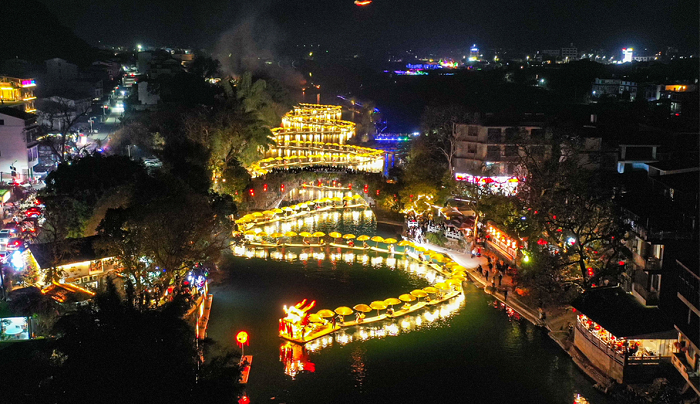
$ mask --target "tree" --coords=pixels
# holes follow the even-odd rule
[[[467,123],[470,119],[467,109],[460,105],[453,104],[446,106],[427,106],[421,118],[422,136],[426,137],[426,144],[431,152],[442,157],[447,165],[448,172],[453,175],[453,160],[456,150],[456,144],[457,140],[455,130],[455,125],[459,123]]]
[[[213,194],[198,194],[177,178],[168,174],[160,173],[150,177],[144,177],[137,184],[128,208],[108,210],[98,232],[105,238],[101,246],[119,260],[129,278],[135,285],[137,297],[142,298],[146,290],[155,285],[168,286],[171,281],[199,263],[217,261],[222,249],[228,247],[232,226],[230,218],[235,208],[231,199]]]
[[[624,248],[623,241],[625,230],[611,191],[606,189],[598,173],[585,169],[582,165],[585,161],[580,154],[580,145],[578,139],[561,134],[554,137],[551,144],[552,158],[545,159],[535,154],[525,144],[522,162],[527,171],[527,177],[521,185],[519,196],[530,209],[532,218],[538,227],[542,241],[538,247],[532,246],[550,254],[554,259],[547,263],[562,274],[567,273],[584,288],[603,275],[618,275],[620,266],[615,263],[619,253]]]
[[[58,96],[43,101],[39,107],[40,111],[40,115],[45,125],[44,130],[47,134],[41,141],[42,144],[48,146],[54,156],[58,159],[59,163],[66,161],[66,152],[77,145],[71,132],[75,129],[76,125],[82,118],[90,113],[91,107],[89,102],[79,102],[75,100]],[[47,135],[53,132],[58,132],[54,135]]]
[[[58,337],[49,349],[53,351],[51,377],[41,384],[39,402],[50,400],[56,403],[84,403],[99,402],[166,403],[192,401],[204,395],[226,396],[231,403],[240,389],[238,382],[240,373],[235,354],[213,356],[211,350],[202,350],[195,341],[193,328],[182,317],[188,305],[185,295],[177,295],[172,302],[155,309],[144,309],[121,297],[109,277],[105,290],[97,294],[91,304],[63,316],[56,324],[54,332]],[[100,389],[85,389],[86,384],[100,386]],[[203,366],[200,357],[206,354]],[[205,388],[217,390],[208,392]]]

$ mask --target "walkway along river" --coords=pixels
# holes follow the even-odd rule
[[[232,257],[222,268],[229,276],[221,285],[213,289],[215,296],[212,309],[209,335],[225,345],[234,346],[234,334],[241,329],[248,331],[252,341],[245,353],[255,355],[255,365],[246,390],[254,402],[318,403],[335,402],[460,402],[499,403],[509,401],[527,403],[572,403],[578,393],[595,403],[608,403],[607,398],[598,393],[565,353],[539,328],[519,319],[519,314],[468,284],[463,295],[449,302],[404,317],[352,328],[319,339],[303,347],[278,338],[278,322],[283,307],[306,298],[317,300],[320,308],[329,308],[382,299],[426,286],[428,281],[415,272],[400,269],[401,265],[388,260],[386,255],[372,252],[356,254],[367,258],[347,260],[336,257],[308,254],[301,260],[301,252],[295,252],[296,258],[288,262],[269,258],[276,250],[259,249],[251,257]],[[311,221],[303,220],[294,231],[315,231],[332,227],[343,233],[374,234],[376,223],[372,215],[341,212],[339,216],[318,212]]]

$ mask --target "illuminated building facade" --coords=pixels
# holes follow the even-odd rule
[[[544,143],[545,137],[545,130],[540,126],[533,123],[517,123],[510,125],[499,122],[489,122],[476,124],[455,124],[454,134],[456,141],[456,151],[453,162],[454,175],[457,180],[466,181],[474,178],[478,181],[482,178],[490,184],[501,184],[514,177],[523,178],[523,168],[519,166],[520,159],[526,151],[521,144],[525,140],[529,141],[528,147],[531,154],[540,156],[544,159],[548,158],[551,151]]]
[[[478,48],[475,43],[470,49],[469,57],[468,60],[473,62],[474,61],[478,61],[480,56],[479,53],[479,48]]]
[[[623,48],[622,51],[622,63],[628,63],[633,61],[634,55],[634,49],[632,48]]]
[[[492,222],[488,222],[486,228],[486,243],[491,249],[498,252],[503,257],[512,263],[515,263],[521,256],[520,250],[523,246],[523,241],[516,237],[512,237],[498,227]]]
[[[384,165],[384,151],[380,150],[346,144],[346,141],[355,136],[355,123],[341,120],[342,107],[333,105],[299,104],[282,118],[282,127],[272,129],[273,136],[276,146],[266,151],[264,158],[246,167],[253,177],[265,174],[272,169],[303,167],[319,165],[341,166],[371,172],[381,172]]]
[[[71,239],[71,248],[66,251],[70,253],[63,254],[59,257],[55,256],[56,249],[52,243],[32,244],[24,251],[26,266],[39,272],[39,277],[43,280],[43,272],[54,266],[63,273],[60,283],[71,283],[92,289],[97,289],[100,278],[117,267],[115,259],[104,254],[95,245],[98,236],[93,236],[77,239]]]
[[[35,80],[30,78],[25,79],[0,76],[0,107],[4,107],[6,106],[19,108],[21,111],[31,113],[36,111],[35,104],[36,97],[34,94],[34,90],[36,86]]]
[[[283,145],[291,141],[307,141],[344,144],[355,135],[355,123],[341,120],[342,111],[342,107],[333,105],[303,104],[299,104],[282,118],[282,127],[273,129],[274,140],[279,145]]]

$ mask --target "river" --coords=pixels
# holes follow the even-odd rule
[[[249,332],[250,344],[244,351],[254,357],[246,391],[253,403],[389,403],[393,402],[546,403],[573,403],[578,393],[594,404],[605,404],[611,401],[593,388],[592,384],[543,329],[534,326],[473,285],[467,284],[463,296],[410,317],[355,329],[307,344],[308,349],[286,343],[277,336],[278,319],[283,316],[282,307],[306,298],[316,300],[318,309],[367,303],[398,295],[428,285],[423,272],[408,271],[400,258],[396,262],[369,258],[364,262],[359,256],[350,263],[338,259],[332,262],[328,253],[319,261],[310,254],[308,260],[289,262],[271,259],[231,257],[221,267],[225,278],[213,288],[214,301],[210,318],[209,336],[225,346],[235,347],[234,336],[240,329]],[[376,223],[364,214],[356,217],[355,224],[365,231]],[[314,219],[306,230],[312,231],[328,224]],[[349,223],[343,223],[344,231],[348,231]]]

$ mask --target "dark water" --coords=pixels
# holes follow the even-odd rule
[[[330,262],[331,254],[327,253],[322,261],[292,262],[236,257],[221,268],[227,277],[215,288],[209,335],[224,345],[235,346],[234,335],[243,329],[250,334],[250,345],[245,352],[254,356],[247,392],[253,403],[421,403],[425,402],[512,403],[573,403],[576,394],[581,394],[595,404],[605,404],[609,402],[576,367],[568,356],[540,329],[514,315],[476,287],[468,284],[462,297],[400,319],[349,329],[343,334],[327,337],[306,345],[308,349],[286,343],[278,337],[278,319],[283,316],[283,305],[291,305],[305,298],[319,302],[314,310],[366,303],[395,296],[429,285],[414,264],[409,272],[398,254],[394,269],[377,263],[373,253],[366,264],[357,256],[350,265],[336,255],[337,262]],[[378,232],[371,212],[345,213],[338,215],[320,214],[303,221],[274,226],[264,231],[334,231],[373,235]],[[286,360],[282,362],[280,354],[283,347]],[[297,372],[301,363],[308,371]]]
[[[335,267],[329,262],[289,263],[269,260],[234,258],[225,270],[230,272],[225,284],[215,288],[209,335],[218,341],[232,346],[235,333],[240,330],[248,331],[252,340],[245,353],[255,355],[247,391],[253,402],[321,403],[429,402],[524,403],[572,403],[575,393],[580,393],[595,404],[609,402],[598,394],[565,353],[542,331],[524,320],[518,321],[499,308],[494,308],[493,300],[472,285],[467,287],[462,307],[452,316],[395,336],[354,341],[343,345],[337,342],[308,354],[308,360],[315,365],[315,372],[300,372],[294,379],[284,373],[285,365],[280,359],[280,347],[284,343],[277,335],[278,318],[283,317],[282,306],[306,298],[318,300],[318,309],[363,303],[405,293],[415,288],[426,286],[427,282],[403,271],[338,263]]]

